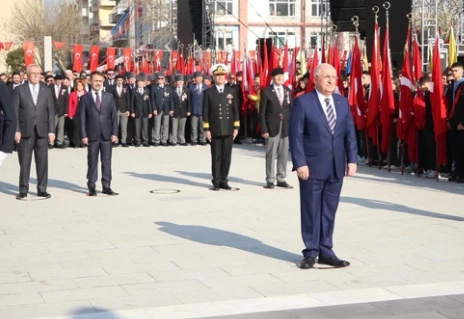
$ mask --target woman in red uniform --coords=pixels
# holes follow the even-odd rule
[[[74,148],[82,147],[80,135],[79,131],[80,127],[79,118],[76,114],[78,110],[78,105],[81,97],[88,92],[85,89],[86,85],[85,84],[85,79],[77,79],[74,86],[73,91],[69,96],[68,116],[72,120],[73,126],[73,135],[72,139]]]

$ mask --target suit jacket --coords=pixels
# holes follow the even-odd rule
[[[50,86],[50,90],[51,90],[55,106],[55,114],[59,117],[61,117],[65,115],[65,114],[69,114],[68,107],[68,100],[69,96],[68,91],[68,87],[64,85],[61,85],[59,92],[59,97],[57,98],[56,96],[55,85],[51,85],[53,86]]]
[[[189,101],[191,109],[191,112],[193,116],[202,116],[203,114],[203,93],[206,89],[210,88],[203,84],[200,84],[200,88],[198,91],[196,84],[197,83],[191,83],[188,89],[189,95]]]
[[[464,81],[459,84],[455,93],[453,89],[454,84],[454,80],[450,85],[450,89],[447,91],[448,107],[448,117],[450,120],[450,124],[453,129],[457,129],[458,124],[464,124]],[[452,109],[454,105],[454,110]],[[454,100],[453,98],[454,95]]]
[[[7,153],[11,153],[13,150],[14,142],[14,138],[17,122],[9,91],[6,85],[0,81],[0,151]]]
[[[184,88],[183,86],[182,91],[180,98],[177,92],[177,88],[173,88],[173,98],[174,110],[174,114],[173,116],[177,118],[185,118],[187,117],[187,113],[191,112],[190,105],[188,90],[185,86]]]
[[[104,89],[105,92],[112,93],[115,91],[116,84],[116,80],[113,80],[113,84],[109,84],[109,81],[107,80],[105,80],[103,85]]]
[[[149,90],[146,88],[143,89],[143,94],[140,93],[138,88],[137,88],[135,89],[134,90],[133,97],[131,103],[131,107],[130,112],[131,114],[135,114],[135,118],[148,118],[148,115],[153,113],[154,112],[152,104],[150,100]]]
[[[237,93],[238,97],[239,108],[241,108],[242,105],[244,100],[243,94],[242,87],[240,83],[231,84],[227,82],[226,85],[236,90],[236,95]]]
[[[128,86],[123,85],[122,87],[121,94],[118,93],[117,87],[116,85],[113,91],[113,97],[114,97],[117,109],[120,113],[130,112],[131,104],[131,95],[129,91],[130,90]]]
[[[293,162],[293,170],[303,166],[308,166],[310,171],[310,179],[319,180],[324,180],[333,179],[338,180],[344,177],[347,163],[357,163],[357,146],[356,137],[353,120],[347,99],[337,94],[332,94],[334,101],[336,113],[336,117],[335,134],[331,134],[327,119],[315,90],[313,92],[298,97],[294,102],[290,120],[289,138],[291,154]]]
[[[12,97],[14,89],[21,85],[22,84],[18,84],[15,88],[14,85],[15,84],[11,83],[7,86],[8,88],[8,90],[10,94],[10,97]]]
[[[229,86],[225,85],[223,93],[219,93],[216,85],[204,91],[203,104],[203,126],[205,131],[210,131],[212,136],[228,136],[233,135],[234,129],[239,129],[240,125],[239,102],[237,91]]]
[[[174,111],[173,98],[173,93],[171,85],[164,85],[162,89],[157,85],[152,85],[150,89],[151,93],[151,101],[153,105],[153,110],[157,110],[158,114],[163,111],[168,113],[169,112]]]
[[[78,109],[78,114],[80,122],[80,132],[81,138],[88,138],[89,141],[110,140],[112,135],[118,135],[117,111],[114,99],[112,94],[106,92],[102,92],[101,101],[101,106],[99,111],[93,97],[94,93],[91,91],[80,98]]]
[[[281,106],[280,104],[275,86],[271,85],[262,90],[260,100],[260,120],[262,133],[268,133],[270,137],[275,137],[279,132],[281,122],[282,124],[282,128],[281,137],[284,138],[288,136],[289,123],[290,119],[290,115],[293,99],[291,90],[288,87],[282,86],[283,101]]]
[[[27,138],[33,135],[34,129],[36,127],[38,136],[42,138],[47,137],[49,133],[54,134],[55,130],[55,106],[51,90],[43,83],[39,83],[37,105],[34,105],[32,93],[29,87],[29,82],[17,87],[13,92],[12,101],[18,121],[16,127],[16,132],[21,132],[22,137]]]

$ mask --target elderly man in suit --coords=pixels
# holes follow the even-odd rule
[[[91,89],[89,93],[82,96],[79,103],[78,114],[80,121],[80,133],[83,144],[88,146],[88,170],[87,175],[89,192],[88,196],[96,196],[96,184],[98,177],[98,161],[99,155],[101,155],[102,171],[102,179],[103,193],[107,195],[119,195],[111,189],[112,173],[111,167],[112,155],[112,143],[117,142],[118,128],[118,113],[112,93],[104,92],[103,87],[104,77],[102,73],[94,71],[91,75]]]
[[[118,122],[120,127],[121,137],[121,143],[123,147],[127,147],[128,119],[130,115],[131,101],[131,95],[128,87],[124,85],[124,77],[121,75],[116,75],[116,84],[114,88],[113,93],[118,112]]]
[[[193,83],[189,85],[189,96],[188,98],[190,103],[191,111],[191,145],[195,146],[198,144],[203,146],[207,145],[204,132],[203,125],[203,91],[209,88],[203,82],[203,74],[198,71],[193,74],[194,79]]]
[[[154,113],[154,118],[152,134],[152,143],[156,146],[162,145],[163,146],[168,146],[169,130],[170,118],[174,115],[173,94],[172,88],[169,84],[165,83],[165,76],[163,72],[156,73],[157,83],[150,88],[151,94],[151,101],[153,105]]]
[[[7,87],[4,83],[0,81],[0,168],[8,154],[12,153],[14,146],[14,138],[16,126],[16,118],[13,106],[11,101],[10,94]]]
[[[174,113],[172,118],[171,127],[170,143],[173,147],[178,144],[182,146],[189,146],[186,142],[185,135],[185,130],[187,118],[191,114],[190,103],[188,96],[188,89],[184,85],[184,75],[175,75],[175,87],[173,88],[174,94],[173,93]]]
[[[69,96],[68,91],[68,87],[62,84],[64,77],[59,74],[54,76],[55,83],[50,86],[55,105],[55,113],[56,137],[56,148],[65,148],[64,140],[65,132],[65,121],[68,116],[68,98]]]
[[[211,68],[210,73],[213,74],[215,85],[204,91],[203,104],[203,118],[205,134],[207,139],[211,144],[212,168],[212,182],[213,186],[211,190],[217,191],[221,189],[230,190],[233,188],[228,185],[228,177],[231,161],[233,142],[237,136],[240,125],[239,102],[239,98],[235,90],[229,86],[225,85],[225,74],[227,74],[227,67],[223,64],[216,64]]]
[[[47,192],[48,176],[48,143],[53,144],[55,139],[55,106],[51,90],[45,84],[40,82],[41,74],[41,67],[37,65],[29,65],[27,70],[28,82],[16,88],[13,92],[12,101],[18,121],[16,126],[15,141],[19,144],[17,147],[20,166],[19,191],[16,199],[25,199],[29,191],[29,183],[32,155],[34,152],[38,181],[37,188],[39,197],[48,198],[52,196]]]
[[[271,73],[273,80],[273,84],[263,89],[260,100],[260,118],[263,138],[266,139],[266,184],[265,188],[272,189],[275,187],[275,181],[277,177],[277,186],[288,189],[293,188],[285,181],[288,157],[288,148],[289,144],[288,139],[289,122],[292,103],[292,91],[283,85],[284,81],[284,70],[281,68],[275,68]],[[276,157],[277,159],[277,176],[275,175]]]
[[[331,65],[324,63],[317,67],[315,73],[316,89],[311,93],[302,95],[294,101],[290,122],[289,139],[293,164],[299,178],[301,211],[302,236],[305,246],[303,253],[304,258],[300,264],[301,269],[313,268],[317,258],[319,264],[325,264],[335,267],[349,267],[349,262],[339,259],[333,251],[333,236],[335,217],[340,197],[344,175],[353,176],[357,169],[357,151],[356,136],[353,121],[348,102],[346,98],[334,93],[337,86],[337,76],[336,71]]]

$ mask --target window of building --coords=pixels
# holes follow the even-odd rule
[[[273,42],[276,48],[284,48],[286,39],[292,37],[294,38],[295,37],[295,33],[293,32],[269,32],[269,35],[267,35],[271,38],[273,38]]]
[[[282,16],[286,17],[295,16],[295,4],[296,0],[269,0],[269,15],[272,16]]]
[[[216,33],[217,35],[217,43],[216,45],[217,49],[222,50],[226,50],[228,45],[231,45],[233,42],[233,36],[232,32],[224,31],[220,31]]]
[[[216,3],[216,11],[215,13],[220,16],[229,15],[233,15],[233,4],[234,0],[217,0]]]
[[[322,0],[311,0],[311,16],[316,17],[320,17],[326,10],[328,5],[328,1]]]
[[[310,35],[310,47],[311,49],[315,48],[317,44],[320,44],[321,40],[321,33],[319,32],[311,32]]]

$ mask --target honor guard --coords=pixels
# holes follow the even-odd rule
[[[240,126],[239,109],[239,98],[233,88],[225,85],[225,76],[227,73],[227,67],[223,64],[215,64],[209,72],[213,75],[214,85],[204,91],[203,104],[203,125],[206,137],[211,144],[212,168],[212,182],[213,186],[210,190],[216,190],[223,189],[229,190],[233,189],[228,185],[228,175],[231,161],[232,147]]]

